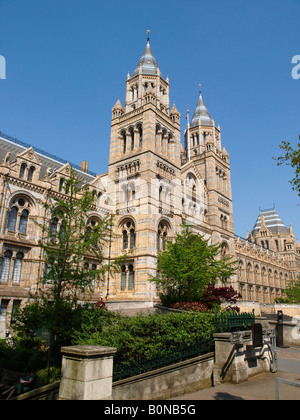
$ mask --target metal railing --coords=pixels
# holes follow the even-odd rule
[[[114,363],[113,382],[151,371],[157,369],[169,366],[173,364],[211,352],[214,352],[214,341],[213,334],[208,336],[199,338],[193,342],[171,348],[167,350],[160,351],[158,355],[148,359],[143,357],[129,364],[125,363]],[[215,328],[214,332],[232,332],[238,329],[245,329],[250,328],[255,322],[255,315],[250,313],[235,314],[229,313],[231,314],[215,314]]]

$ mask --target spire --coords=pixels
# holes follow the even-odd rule
[[[157,62],[154,56],[150,46],[150,40],[149,33],[150,35],[150,31],[148,28],[147,35],[148,33],[146,47],[133,73],[132,77],[134,77],[139,74],[140,67],[142,70],[142,74],[157,75],[157,73],[161,76]]]
[[[201,83],[199,86],[200,90],[199,91],[199,97],[197,105],[191,123],[190,127],[192,128],[193,127],[198,126],[199,122],[199,118],[201,121],[201,125],[209,126],[213,126],[213,122],[204,102],[203,99],[201,91]]]

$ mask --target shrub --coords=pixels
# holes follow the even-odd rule
[[[171,313],[166,315],[158,314],[153,314],[145,315],[139,314],[133,317],[109,313],[98,315],[98,319],[94,320],[97,316],[97,312],[93,310],[85,313],[82,317],[82,322],[80,330],[74,333],[73,344],[78,345],[88,344],[115,347],[118,349],[115,358],[115,362],[125,362],[129,363],[140,358],[145,358],[149,359],[157,355],[163,350],[191,343],[197,339],[211,334],[214,330],[214,316],[210,314],[190,312],[182,313]]]

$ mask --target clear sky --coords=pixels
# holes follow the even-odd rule
[[[91,171],[102,173],[107,171],[110,133],[111,109],[119,96],[124,105],[126,75],[133,72],[146,45],[146,30],[151,29],[150,41],[152,50],[164,77],[169,76],[171,106],[174,100],[181,114],[182,135],[186,124],[185,113],[188,104],[192,115],[198,99],[198,84],[202,82],[202,93],[209,112],[222,129],[222,142],[230,155],[234,211],[235,232],[243,237],[252,229],[261,208],[275,207],[286,225],[292,223],[295,234],[300,240],[299,198],[288,182],[294,176],[290,167],[277,167],[272,157],[280,154],[279,144],[285,139],[296,146],[300,132],[300,81],[292,78],[292,58],[300,53],[300,0],[159,0],[117,0],[111,1],[91,0],[0,0],[0,54],[6,58],[7,78],[0,81],[0,131],[75,163],[87,160]]]

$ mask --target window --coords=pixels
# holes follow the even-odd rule
[[[29,199],[20,197],[13,200],[11,209],[8,216],[7,227],[7,231],[15,232],[17,226],[20,233],[26,234],[27,230],[28,221],[30,210],[30,204]]]
[[[134,286],[134,273],[135,275],[133,265],[129,265],[129,279],[128,288],[129,290],[133,290]]]
[[[20,172],[19,176],[21,179],[24,178],[25,172],[27,165],[24,163],[22,163],[20,168]]]
[[[91,269],[92,270],[91,275],[91,285],[92,291],[95,287],[96,275],[97,266],[96,264],[92,264]]]
[[[22,253],[18,253],[17,252],[16,257],[14,264],[12,282],[15,284],[19,284],[20,282],[22,266],[22,263],[24,256]]]
[[[64,183],[64,178],[60,178],[59,187],[59,192],[62,192],[63,191]]]
[[[57,218],[53,218],[51,221],[50,226],[50,234],[53,239],[57,238],[56,237],[57,232],[58,220]]]
[[[143,129],[141,125],[138,127],[139,135],[139,148],[142,148],[143,144]]]
[[[123,264],[122,268],[121,281],[121,289],[122,291],[126,289],[126,276],[127,276],[126,272],[126,268]]]
[[[59,235],[62,240],[66,239],[65,238],[66,232],[66,221],[64,220],[62,220],[59,231]]]
[[[26,234],[27,230],[28,218],[29,212],[27,210],[23,210],[20,217],[19,228],[19,232],[23,234]]]
[[[134,148],[134,132],[133,128],[130,128],[129,133],[130,131],[131,143],[131,149],[133,152]]]
[[[127,230],[124,230],[123,233],[123,249],[127,249],[128,247],[128,234]]]
[[[33,176],[35,169],[36,168],[32,166],[32,168],[31,166],[28,172],[27,180],[30,181],[32,181]]]
[[[4,322],[6,321],[7,307],[8,309],[9,300],[6,299],[2,299],[0,309],[0,322]]]
[[[124,222],[122,229],[123,241],[123,248],[124,250],[130,248],[130,249],[134,249],[136,246],[136,237],[135,226],[133,222],[134,221],[126,221],[128,222]]]
[[[16,225],[17,215],[18,211],[17,207],[12,207],[9,214],[7,228],[10,231],[15,231]]]
[[[14,300],[13,303],[11,317],[11,324],[14,324],[16,322],[16,318],[15,317],[16,313],[18,310],[21,304],[21,301],[19,300]]]
[[[165,222],[161,222],[159,225],[157,235],[157,250],[164,250],[166,249],[166,245],[168,232],[169,231],[168,224]]]
[[[121,134],[123,141],[123,153],[126,153],[126,147],[127,149],[126,142],[126,132],[124,131],[122,131]]]
[[[133,264],[129,264],[129,265],[126,264],[122,266],[121,273],[121,291],[125,291],[126,289],[130,291],[132,291],[134,289],[135,283],[135,277],[134,266]]]
[[[10,250],[6,250],[8,251],[5,251],[4,256],[2,263],[1,272],[1,282],[8,282],[9,275],[10,271],[11,261],[12,253]]]

